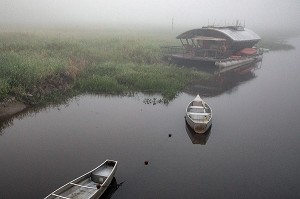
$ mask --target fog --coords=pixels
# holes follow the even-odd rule
[[[124,24],[137,26],[142,25],[154,25],[166,27],[171,27],[173,20],[174,28],[181,27],[197,28],[206,25],[231,25],[236,24],[237,19],[241,25],[248,27],[271,29],[275,28],[279,29],[286,28],[299,30],[300,4],[300,0],[253,0],[249,1],[245,0],[156,0],[60,0],[0,0],[0,25],[47,25],[59,24],[62,25],[82,25],[105,24],[115,25]]]

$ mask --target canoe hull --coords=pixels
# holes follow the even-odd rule
[[[209,120],[209,122],[205,123],[194,122],[190,117],[186,116],[186,120],[188,124],[196,133],[201,134],[206,133],[208,129],[209,129],[212,124],[212,120]]]
[[[196,98],[189,103],[186,109],[186,113],[185,118],[188,125],[197,133],[202,134],[208,131],[212,124],[212,111],[209,105],[202,100],[198,94],[196,97]]]
[[[56,190],[44,198],[47,199],[63,199],[61,198],[68,199],[97,199],[103,194],[110,184],[115,174],[117,167],[117,161],[111,160],[107,160],[94,169],[81,176],[66,184]],[[103,181],[93,181],[93,175],[95,176],[99,175],[99,178],[103,178]]]

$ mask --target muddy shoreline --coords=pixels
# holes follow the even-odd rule
[[[198,94],[199,92],[202,93],[202,96],[213,96],[218,95],[226,90],[230,89],[230,87],[225,89],[220,87],[216,83],[213,79],[208,79],[210,80],[205,80],[197,81],[190,85],[185,88],[182,92],[188,93],[194,95]],[[4,102],[0,103],[0,122],[4,121],[17,115],[23,111],[29,108],[36,106],[38,104],[24,103],[26,102],[17,101],[14,97]],[[167,100],[163,98],[161,99],[156,99],[162,103],[168,103],[168,100]],[[62,88],[67,88],[65,87],[69,84],[63,84]],[[74,95],[67,95],[64,97],[68,98]],[[149,99],[145,99],[145,102],[148,103]],[[236,86],[236,84],[233,84],[232,87]],[[154,103],[158,103],[156,100]],[[61,87],[60,90],[62,90]]]
[[[21,102],[17,101],[11,101],[13,102],[9,102],[2,104],[0,104],[0,120],[6,119],[13,116],[18,113],[24,110],[29,107],[29,106]]]

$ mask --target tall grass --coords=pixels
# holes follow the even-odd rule
[[[129,92],[139,92],[160,93],[167,98],[172,98],[190,82],[195,78],[203,78],[204,75],[189,69],[180,69],[174,66],[169,66],[162,61],[162,54],[160,50],[160,46],[165,45],[170,41],[165,37],[149,36],[113,35],[54,33],[0,33],[0,101],[12,95],[19,100],[31,103],[36,103],[45,100],[53,100],[52,96],[58,96],[58,94],[70,90],[82,92],[97,93],[123,94]]]
[[[120,64],[109,62],[105,62],[91,67],[76,81],[75,88],[82,92],[105,93],[115,94],[136,92],[153,93],[160,93],[167,99],[171,99],[175,97],[179,91],[183,90],[186,85],[197,79],[203,79],[207,77],[202,73],[198,71],[192,71],[191,69],[183,68],[179,68],[175,66],[170,66],[163,64],[154,64],[148,65],[144,64],[130,63]]]
[[[103,30],[98,29],[91,31],[69,30],[57,32],[52,30],[51,31],[29,32],[0,32],[0,102],[4,101],[8,98],[13,97],[28,103],[38,103],[52,101],[69,92],[124,94],[132,92],[161,93],[166,99],[171,99],[187,85],[196,79],[208,78],[207,74],[201,73],[192,69],[180,68],[168,65],[162,61],[162,53],[159,46],[178,44],[175,38],[177,34],[164,31],[154,31],[129,30],[113,29]],[[285,44],[283,40],[268,35],[263,35],[263,40],[260,46],[272,49],[292,49],[292,46]]]
[[[4,100],[8,95],[9,89],[9,82],[8,84],[7,80],[3,79],[0,78],[0,102]]]
[[[44,79],[51,74],[57,74],[64,70],[66,64],[66,60],[61,58],[55,57],[46,57],[41,53],[36,53],[29,55],[23,52],[19,53],[13,52],[3,53],[2,52],[0,61],[1,69],[1,77],[4,78],[6,77],[11,86],[15,86],[22,85],[27,88],[32,85],[40,83]]]

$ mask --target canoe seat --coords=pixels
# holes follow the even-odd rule
[[[91,176],[91,180],[96,183],[100,183],[101,184],[105,182],[103,181],[105,181],[107,177],[105,176],[98,175],[94,173],[92,173]]]
[[[188,116],[193,120],[198,120],[203,122],[207,122],[209,119],[209,113],[188,113]]]
[[[190,118],[194,120],[202,120],[204,117],[201,115],[196,115],[190,114]]]
[[[203,106],[203,105],[202,101],[193,101],[192,105],[195,106]]]

